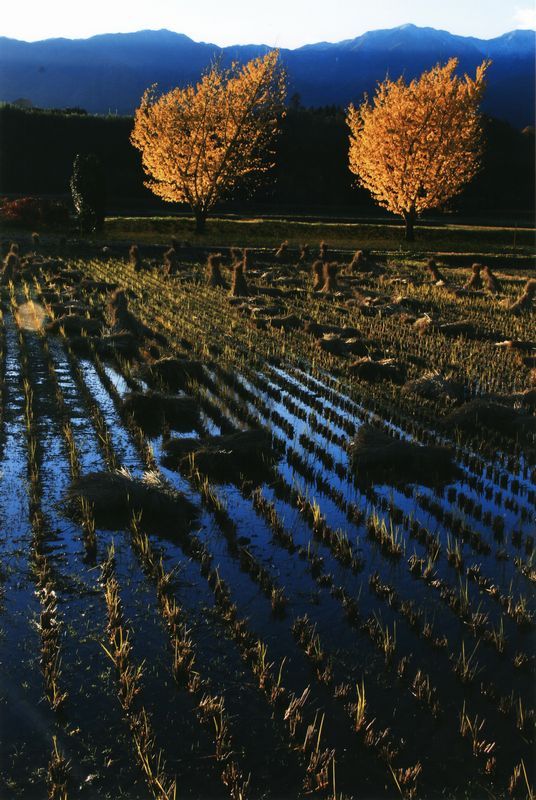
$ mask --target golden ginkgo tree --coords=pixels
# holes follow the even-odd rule
[[[370,191],[377,204],[404,218],[406,239],[413,242],[415,221],[422,211],[441,207],[461,190],[478,170],[483,146],[479,106],[485,87],[485,77],[490,61],[484,60],[476,70],[475,79],[465,75],[462,79],[456,75],[457,59],[452,58],[443,66],[439,64],[407,84],[402,77],[394,82],[388,78],[378,86],[372,104],[367,99],[358,109],[351,105],[346,116],[350,131],[349,168],[358,178],[358,183]]]
[[[166,201],[187,203],[194,213],[197,230],[202,231],[208,214],[218,200],[230,195],[238,184],[253,181],[272,167],[273,143],[283,111],[285,96],[285,76],[276,49],[241,66],[234,64],[224,71],[217,62],[201,78],[197,85],[174,89],[159,96],[156,85],[146,91],[135,114],[131,143],[141,151],[143,168],[149,179],[145,185]]]

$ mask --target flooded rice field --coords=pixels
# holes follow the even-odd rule
[[[232,275],[217,271],[230,288],[213,285],[214,266],[185,263],[164,276],[158,266],[112,257],[78,260],[28,256],[17,280],[4,286],[0,336],[1,406],[0,493],[0,796],[8,798],[264,798],[524,798],[533,795],[536,450],[534,313],[530,304],[511,310],[526,289],[522,277],[504,271],[498,298],[462,270],[446,269],[440,286],[418,264],[373,263],[330,271],[328,291],[312,291],[309,264],[277,260],[270,254],[236,256]]]

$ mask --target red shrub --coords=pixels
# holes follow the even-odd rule
[[[12,200],[4,199],[0,205],[0,220],[6,225],[17,227],[33,228],[46,227],[60,228],[69,225],[69,212],[66,206],[61,202],[48,200],[36,197],[24,197]]]

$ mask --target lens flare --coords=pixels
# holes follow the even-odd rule
[[[18,325],[23,329],[35,331],[42,328],[46,313],[43,307],[34,301],[30,301],[18,307],[16,316]]]

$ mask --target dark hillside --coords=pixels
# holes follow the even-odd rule
[[[157,83],[163,90],[195,81],[216,57],[226,66],[234,60],[243,63],[265,52],[265,45],[238,45],[222,48],[214,44],[194,41],[182,34],[161,30],[121,34],[105,34],[82,40],[54,39],[31,43],[0,37],[0,100],[12,102],[22,97],[39,108],[81,106],[93,113],[132,114],[147,86]],[[534,71],[536,52],[534,31],[518,30],[490,40],[456,36],[446,31],[403,25],[394,29],[371,31],[356,38],[336,43],[316,43],[293,50],[281,49],[281,58],[288,72],[290,94],[299,93],[305,106],[345,105],[361,100],[364,92],[371,93],[388,72],[394,79],[401,75],[411,80],[438,62],[454,56],[460,60],[460,72],[472,72],[485,56],[493,59],[484,106],[485,113],[521,128],[534,122]]]

